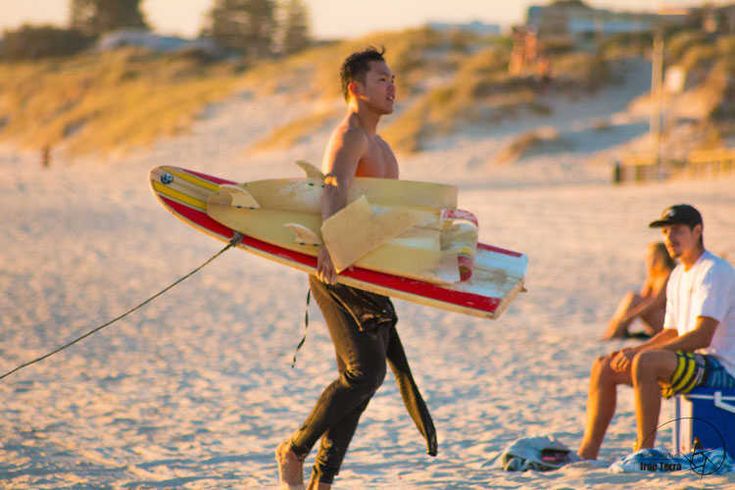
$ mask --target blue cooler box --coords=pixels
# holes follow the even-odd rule
[[[730,457],[735,459],[735,390],[726,390],[711,388],[696,388],[686,395],[676,396],[675,401],[673,440],[675,453],[679,454],[690,453],[693,449],[693,442],[697,437],[703,449],[725,448]]]

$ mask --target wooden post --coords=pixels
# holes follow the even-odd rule
[[[614,163],[613,172],[613,183],[617,184],[621,184],[622,182],[622,166],[620,161],[616,160]]]
[[[654,150],[658,175],[659,178],[663,177],[663,160],[661,152],[662,148],[662,123],[663,101],[663,61],[664,49],[663,30],[660,26],[656,31],[654,37],[652,55],[652,68],[651,97],[653,105],[650,122],[650,131],[653,138]]]

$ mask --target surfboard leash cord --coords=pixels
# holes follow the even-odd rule
[[[66,349],[97,332],[117,322],[150,303],[176,286],[200,271],[232,247],[237,246],[243,239],[243,235],[235,231],[233,236],[225,247],[210,257],[200,265],[185,275],[179,278],[169,285],[144,301],[109,321],[99,326],[45,354],[39,357],[24,363],[5,373],[0,376],[0,381],[13,374],[27,367],[44,360]]]
[[[297,354],[304,344],[306,340],[307,335],[307,331],[309,324],[309,307],[311,295],[311,290],[307,288],[306,302],[305,306],[304,321],[304,328],[303,335],[294,352],[291,364],[291,369],[295,368],[296,363],[297,359]]]

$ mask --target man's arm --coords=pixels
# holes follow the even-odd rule
[[[622,372],[626,370],[632,362],[633,358],[636,354],[647,350],[660,349],[674,351],[694,352],[698,349],[708,347],[711,343],[714,334],[719,323],[716,319],[704,316],[697,317],[697,323],[695,329],[683,335],[678,335],[677,330],[673,329],[666,329],[662,331],[647,342],[635,348],[629,348],[616,352],[611,363],[614,370]]]
[[[635,355],[646,350],[650,350],[657,349],[666,344],[675,340],[678,336],[678,332],[676,329],[668,328],[661,331],[646,342],[636,347],[630,348],[625,348],[615,352],[612,355],[611,366],[615,371],[624,372],[629,368]]]
[[[644,343],[635,348],[636,352],[641,352],[645,350],[651,350],[659,348],[662,345],[673,340],[678,337],[678,333],[677,329],[669,328],[664,329],[655,335],[650,339]]]
[[[336,135],[325,161],[324,169],[325,175],[323,192],[321,198],[321,207],[322,221],[327,219],[341,209],[347,205],[348,191],[353,180],[360,160],[367,150],[368,142],[363,130],[352,128],[343,133]],[[317,258],[317,268],[316,277],[326,283],[335,284],[337,275],[326,248],[322,246],[319,251]]]
[[[658,345],[657,348],[675,351],[682,350],[680,351],[692,352],[698,349],[708,347],[711,343],[712,339],[719,324],[719,321],[713,318],[705,316],[698,316],[695,329],[685,334],[671,339]]]

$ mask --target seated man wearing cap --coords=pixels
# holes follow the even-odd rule
[[[735,269],[726,261],[705,250],[703,240],[703,224],[701,215],[693,206],[683,204],[668,207],[659,219],[649,225],[653,228],[661,228],[665,245],[670,255],[679,261],[668,282],[666,309],[663,330],[644,344],[633,348],[625,348],[597,359],[592,367],[587,408],[587,419],[584,436],[578,452],[583,459],[596,459],[606,431],[615,411],[617,384],[633,385],[637,426],[636,450],[654,447],[662,396],[666,398],[685,393],[698,386],[721,388],[735,387]]]

